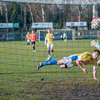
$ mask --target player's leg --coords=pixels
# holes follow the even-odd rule
[[[51,54],[50,49],[51,45],[47,43],[48,55],[50,55]]]
[[[34,41],[33,48],[35,51],[35,43]]]
[[[61,63],[60,68],[68,68],[67,64],[62,64]]]
[[[67,68],[67,65],[69,62],[67,60],[67,62],[63,60],[65,59],[57,60],[55,59],[51,57],[50,56],[49,60],[42,63],[41,63],[37,66],[38,70],[44,66],[49,65],[60,65],[60,68]],[[67,64],[65,64],[66,62]],[[68,65],[68,66],[69,66],[70,65]]]
[[[37,66],[38,70],[44,66],[49,65],[57,65],[58,63],[59,62],[55,59],[51,57],[50,58],[48,61],[45,61],[41,63]]]
[[[27,41],[26,46],[29,46],[30,44],[30,40],[28,38]]]
[[[66,38],[64,38],[65,43],[66,42]]]
[[[53,57],[54,54],[54,46],[55,45],[51,44],[51,49],[50,47],[52,55]]]
[[[41,63],[37,66],[38,70],[44,66],[49,65],[60,65],[60,68],[67,68],[67,64],[65,64],[66,62],[64,64],[64,60],[63,59],[59,60],[53,59],[55,58],[49,57],[51,58],[47,61]]]
[[[66,63],[65,65],[63,59],[59,60],[58,60],[57,64],[61,67],[59,68],[67,68],[67,67]]]
[[[35,49],[35,42],[32,42],[32,46],[33,52],[37,51]]]

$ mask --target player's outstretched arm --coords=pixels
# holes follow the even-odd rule
[[[91,42],[91,46],[96,48],[99,49],[100,49],[100,46],[98,41],[92,40]]]
[[[83,67],[84,64],[78,60],[76,60],[76,63],[84,73],[88,73],[87,69]]]
[[[95,66],[93,66],[93,79],[97,81],[98,81],[96,73],[97,73],[97,67]]]
[[[92,40],[90,44],[92,47],[96,47],[96,41],[94,40]]]
[[[98,49],[100,49],[100,45],[98,43],[95,47]]]

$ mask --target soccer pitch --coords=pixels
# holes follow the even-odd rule
[[[38,72],[37,67],[37,66],[40,62],[45,61],[48,56],[47,50],[45,44],[44,46],[44,41],[38,42],[36,44],[36,53],[33,53],[32,50],[31,45],[28,49],[26,46],[26,42],[24,41],[10,41],[8,42],[0,42],[0,100],[52,100],[60,100],[63,98],[64,100],[71,99],[88,99],[92,100],[100,98],[100,82],[97,82],[93,80],[92,71],[92,66],[86,66],[88,70],[88,74],[85,74],[77,67],[72,68],[68,69],[60,69],[59,66],[46,66],[39,70]],[[90,40],[82,39],[84,40],[69,40],[66,42],[59,40],[54,41],[54,58],[59,60],[60,58],[65,57],[71,55],[75,53],[81,53],[87,51],[92,52],[95,48],[90,47]],[[100,80],[100,68],[98,68],[97,72],[97,76]]]

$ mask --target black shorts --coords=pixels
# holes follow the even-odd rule
[[[35,42],[36,41],[32,42],[32,46],[34,44],[35,46]]]

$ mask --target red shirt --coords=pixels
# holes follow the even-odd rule
[[[33,32],[30,36],[32,42],[35,42],[36,40],[36,34],[34,33]]]

